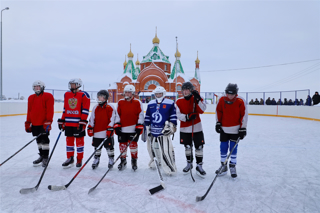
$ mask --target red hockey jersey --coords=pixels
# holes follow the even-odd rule
[[[113,127],[116,115],[116,111],[114,107],[114,106],[111,105],[106,103],[105,104],[101,106],[98,104],[93,108],[90,116],[89,123],[93,128],[94,133],[93,137],[98,138],[105,138],[106,136],[106,131],[108,127]]]
[[[64,106],[62,118],[63,119],[65,120],[66,126],[74,127],[78,127],[78,124],[80,120],[87,120],[88,114],[89,114],[90,102],[90,98],[89,94],[84,91],[80,91],[74,94],[73,92],[69,91],[65,93],[64,98]]]
[[[49,121],[52,122],[54,113],[54,99],[52,94],[50,93],[44,92],[39,95],[34,94],[29,96],[28,100],[27,121],[27,122],[31,122],[33,126],[39,126],[43,125],[45,121]]]
[[[192,121],[186,121],[186,115],[193,112],[194,100],[194,96],[193,96],[188,100],[187,100],[183,97],[178,99],[176,102],[176,111],[178,119],[181,121],[180,128],[180,132],[188,133],[192,133]],[[196,119],[193,120],[194,127],[193,128],[193,132],[199,132],[203,130],[202,127],[201,120],[199,115],[204,113],[206,109],[206,105],[202,97],[200,102],[195,104],[195,113],[197,113]]]
[[[124,99],[119,100],[118,104],[117,105],[116,116],[115,123],[121,123],[122,127],[122,132],[127,133],[134,133],[135,131],[135,126],[138,124],[143,124],[144,122],[144,116],[143,107],[141,101],[137,99],[133,98],[130,102]]]
[[[247,128],[248,113],[245,100],[241,97],[237,95],[235,101],[231,104],[227,104],[224,100],[227,96],[222,96],[219,100],[216,107],[216,121],[221,123],[222,124],[222,128],[225,133],[232,134],[238,134],[239,127],[240,128]]]

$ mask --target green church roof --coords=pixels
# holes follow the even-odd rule
[[[170,65],[169,59],[168,61],[169,57],[170,56],[166,56],[157,45],[154,45],[153,47],[147,55],[143,57],[143,59],[141,63],[152,62],[162,62],[169,63]]]

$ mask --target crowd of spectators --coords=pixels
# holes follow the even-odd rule
[[[308,95],[305,102],[304,103],[303,99],[298,100],[298,99],[293,100],[291,99],[287,100],[285,97],[283,103],[279,98],[277,102],[273,97],[272,99],[272,101],[270,97],[265,101],[265,105],[289,105],[304,106],[302,105],[309,106],[316,105],[320,103],[320,96],[318,92],[314,92],[316,93],[312,96],[312,98]],[[249,105],[264,105],[264,101],[261,97],[260,100],[260,101],[256,98],[255,100],[251,99],[251,100],[249,103]]]

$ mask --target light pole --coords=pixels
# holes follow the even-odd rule
[[[0,68],[1,66],[0,75],[1,79],[0,80],[1,85],[0,88],[1,89],[0,92],[0,100],[2,100],[3,96],[3,87],[2,72],[2,12],[5,10],[9,10],[9,7],[5,7],[7,8],[1,10],[1,20],[0,24],[1,32],[1,48],[0,52],[1,56],[0,55],[1,60],[1,64]]]
[[[178,98],[177,91],[177,67],[178,69],[177,64],[177,55],[178,47],[177,38],[178,38],[176,35],[176,52],[175,57],[176,55],[175,68],[176,68],[175,73],[175,79],[176,77],[175,82],[175,94],[176,92],[175,96],[176,94],[175,100],[179,99]]]

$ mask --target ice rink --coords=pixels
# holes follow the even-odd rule
[[[29,212],[46,213],[79,212],[83,213],[104,212],[162,213],[167,212],[177,213],[232,212],[276,212],[280,213],[289,212],[320,212],[320,166],[317,160],[320,148],[320,122],[314,121],[290,118],[259,116],[249,116],[247,137],[239,143],[237,171],[238,177],[236,181],[231,180],[230,174],[218,178],[205,200],[196,203],[196,196],[201,196],[205,193],[215,176],[215,170],[220,167],[219,136],[215,131],[215,114],[205,114],[201,116],[203,124],[206,143],[204,150],[204,168],[207,173],[205,180],[195,174],[195,168],[193,171],[195,182],[191,179],[190,174],[184,175],[182,171],[186,164],[184,148],[179,142],[179,134],[175,134],[174,143],[178,173],[173,176],[164,176],[166,185],[165,189],[153,195],[148,194],[150,189],[159,185],[159,180],[156,171],[148,168],[149,157],[146,144],[139,139],[138,169],[135,173],[131,168],[130,156],[126,170],[120,172],[117,168],[118,163],[107,175],[94,192],[88,195],[88,190],[96,184],[107,170],[107,154],[103,148],[100,166],[95,170],[91,169],[92,159],[66,190],[60,191],[48,191],[48,185],[66,185],[79,170],[74,167],[64,170],[61,165],[66,159],[65,135],[62,134],[53,155],[38,191],[30,194],[19,194],[20,189],[33,187],[38,183],[43,167],[32,167],[32,161],[38,158],[36,142],[34,142],[0,167],[1,177],[1,199],[0,212],[9,213]],[[25,116],[0,117],[0,162],[4,161],[22,147],[33,138],[31,134],[25,133],[24,128]],[[59,133],[56,121],[62,115],[55,112],[53,127],[50,136],[50,147],[53,147]],[[85,140],[84,163],[92,153],[91,139],[87,136]],[[119,144],[115,141],[115,157],[119,155]]]

